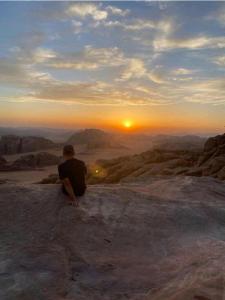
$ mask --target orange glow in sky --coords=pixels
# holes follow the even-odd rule
[[[130,120],[124,120],[123,122],[123,126],[128,129],[132,127],[133,126],[133,122]]]

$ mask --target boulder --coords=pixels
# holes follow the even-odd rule
[[[57,165],[59,163],[60,159],[58,156],[45,152],[40,152],[40,153],[25,155],[20,157],[20,158],[13,162],[11,169],[24,169],[29,168],[44,167],[53,165]]]

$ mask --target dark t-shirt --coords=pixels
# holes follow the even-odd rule
[[[80,160],[74,158],[67,160],[58,166],[59,178],[62,180],[66,178],[69,178],[75,194],[77,196],[82,196],[84,193],[86,189],[85,176],[87,172],[87,169],[84,162]],[[63,191],[66,195],[67,193],[65,189],[63,185]]]

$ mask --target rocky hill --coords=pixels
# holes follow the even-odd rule
[[[174,176],[178,175],[199,176],[211,176],[225,181],[225,134],[208,139],[205,144],[203,151],[173,150],[155,149],[136,155],[118,158],[110,160],[99,160],[90,171],[89,176],[89,183],[116,183],[122,180],[131,180],[144,179],[154,175],[163,175]]]
[[[41,137],[26,136],[24,137],[13,135],[6,135],[1,137],[0,142],[0,155],[17,154],[36,151],[44,150],[53,148],[57,146],[58,145],[48,139]]]
[[[151,139],[153,144],[153,148],[156,149],[163,149],[169,151],[177,151],[181,150],[186,151],[202,151],[204,147],[205,141],[206,143],[206,138],[201,137],[192,135],[179,136],[161,135],[156,135],[158,136],[153,136]]]
[[[33,154],[23,155],[14,161],[10,162],[8,162],[3,158],[0,155],[0,172],[18,171],[27,170],[33,170],[37,168],[40,168],[53,165],[57,165],[60,161],[60,157],[56,156],[56,155],[45,152],[40,152]]]
[[[132,300],[222,300],[224,295],[225,225],[224,217],[225,205],[225,186],[218,180],[211,178],[182,177],[150,179],[144,182],[126,184],[90,186],[86,195],[81,199],[80,208],[69,207],[58,185],[0,185],[0,242],[1,246],[0,257],[0,300],[9,300]]]
[[[89,150],[103,148],[115,148],[122,147],[113,135],[101,130],[97,129],[86,129],[75,133],[68,139],[67,144],[78,145],[86,145],[87,149]]]

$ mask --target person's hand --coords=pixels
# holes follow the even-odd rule
[[[72,206],[78,207],[79,205],[79,201],[77,199],[74,201],[72,201]]]
[[[74,198],[71,198],[70,204],[73,206],[78,207],[79,206],[79,202],[77,198],[76,197],[72,197]]]

